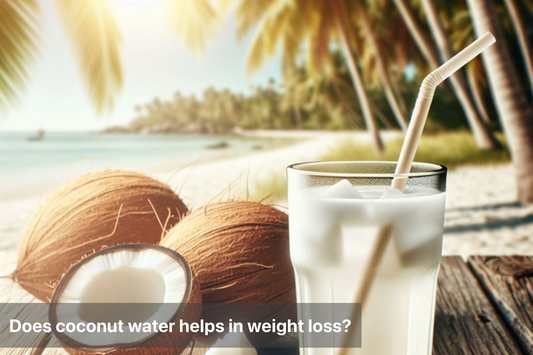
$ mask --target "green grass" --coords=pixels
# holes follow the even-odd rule
[[[467,131],[458,131],[454,132],[447,132],[431,135],[426,135],[421,138],[415,157],[415,161],[421,162],[436,163],[444,165],[451,169],[461,165],[477,165],[507,162],[509,161],[509,156],[507,150],[495,151],[482,150],[478,149],[471,133]],[[367,145],[360,144],[351,140],[340,142],[338,146],[329,151],[321,160],[354,161],[362,160],[366,161],[370,160],[397,161],[403,142],[403,137],[389,142],[385,145],[385,152],[381,155],[377,155],[371,145]],[[503,136],[499,136],[498,139],[503,140]]]
[[[423,136],[420,141],[414,161],[443,164],[450,169],[463,165],[480,165],[509,162],[510,158],[507,150],[495,151],[488,151],[478,149],[471,133],[467,131],[455,131]],[[400,150],[403,142],[402,138],[387,142],[383,155],[377,155],[371,145],[358,143],[352,140],[342,141],[318,160],[343,161],[370,161],[374,160],[389,161],[397,161]],[[284,171],[271,176],[267,179],[256,182],[252,198],[259,199],[271,194],[274,202],[284,201],[286,197],[286,180]],[[498,135],[499,140],[505,143],[503,135]]]

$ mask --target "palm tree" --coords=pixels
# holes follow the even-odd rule
[[[405,0],[393,0],[408,29],[424,57],[432,69],[436,69],[440,64],[437,53],[430,39],[417,21],[416,18],[411,9]]]
[[[282,60],[285,73],[295,70],[296,62],[302,43],[306,43],[306,66],[308,74],[315,77],[330,54],[329,47],[331,37],[336,35],[351,75],[367,127],[372,137],[376,151],[381,152],[383,148],[368,96],[363,85],[350,42],[355,39],[351,34],[356,33],[352,23],[347,20],[347,2],[342,0],[328,1],[324,0],[314,1],[298,1],[290,2],[279,0],[271,0],[264,3],[259,3],[254,0],[242,0],[237,9],[236,16],[239,36],[243,36],[251,30],[253,26],[259,23],[249,48],[247,56],[247,72],[252,73],[263,65],[275,52],[279,44],[283,50],[282,55]]]
[[[361,110],[357,105],[358,103],[357,96],[351,83],[351,79],[350,75],[347,71],[346,64],[340,52],[336,51],[332,53],[332,60],[330,64],[336,67],[330,70],[325,71],[322,81],[327,85],[321,85],[321,87],[328,86],[332,88],[342,115],[347,123],[348,122],[354,129],[363,129],[363,119],[356,111]],[[380,117],[375,104],[369,96],[369,100],[372,107],[378,118]],[[318,92],[319,88],[315,87],[313,91]],[[389,124],[384,126],[390,128]],[[316,92],[314,96],[318,96]]]
[[[478,57],[472,60],[466,67],[468,73],[467,77],[474,101],[481,117],[486,124],[489,124],[490,120],[486,103],[484,97],[484,93],[487,83],[481,59]]]
[[[450,34],[450,39],[453,44],[453,49],[458,50],[464,48],[477,39],[467,6],[461,2],[459,7],[451,3],[447,10],[449,16],[443,17],[448,20],[445,21],[447,30]],[[474,101],[483,121],[488,124],[490,121],[486,100],[488,87],[487,79],[481,58],[478,56],[471,61],[466,65],[467,77]]]
[[[122,73],[119,49],[122,39],[108,0],[58,0],[57,4],[64,24],[78,59],[78,65],[82,73],[91,100],[97,111],[101,113],[112,109],[115,100],[122,87]],[[37,31],[39,24],[38,18],[40,11],[35,0],[2,0],[0,4],[0,108],[5,109],[19,100],[19,92],[24,90],[29,76],[28,69],[30,64],[34,62],[37,55],[39,38]]]
[[[524,21],[523,17],[520,12],[520,4],[515,0],[504,0],[506,6],[512,23],[517,34],[524,61],[529,79],[530,87],[533,92],[533,55],[530,40],[528,40],[528,35],[526,32],[527,28]]]
[[[328,0],[306,1],[266,0],[261,2],[254,0],[241,0],[238,4],[235,17],[238,25],[237,35],[241,38],[257,25],[247,56],[247,72],[251,74],[258,69],[269,59],[274,55],[279,43],[282,48],[283,70],[285,74],[296,69],[296,59],[300,53],[301,44],[307,41],[306,60],[307,68],[310,75],[319,71],[329,52],[329,46],[332,35],[337,35],[346,60],[359,99],[366,125],[372,136],[375,148],[379,152],[383,151],[383,146],[365,89],[362,82],[351,45],[356,31],[348,20],[346,13],[347,9],[346,0],[326,1]],[[199,9],[187,4],[181,13],[171,9],[166,12],[177,19],[187,17],[191,23],[187,26],[182,26],[177,29],[180,36],[184,36],[194,28],[210,28],[216,17],[202,5],[202,10],[197,14],[191,14]],[[204,36],[194,39],[195,43],[204,47]],[[191,42],[186,42],[189,48],[195,49]],[[188,0],[180,3],[195,2]],[[175,1],[167,0],[170,4]],[[205,0],[199,1],[205,4]]]
[[[354,87],[360,103],[367,128],[372,136],[372,141],[377,152],[380,153],[384,150],[383,144],[380,138],[369,100],[364,87],[349,44],[347,36],[346,4],[340,0],[333,0],[331,3],[336,28],[343,54],[344,54],[349,71],[352,78]],[[324,13],[321,16],[326,17]]]
[[[357,14],[357,17],[363,28],[373,56],[375,60],[381,83],[382,83],[385,94],[391,108],[401,128],[405,131],[407,128],[407,122],[396,98],[393,92],[393,88],[390,79],[389,73],[385,63],[385,56],[383,52],[381,44],[378,39],[373,27],[370,23],[370,15],[365,6],[360,0],[356,0],[354,3],[355,7],[354,9]]]
[[[301,67],[285,77],[281,86],[283,90],[283,95],[280,104],[282,110],[288,111],[292,111],[295,119],[295,125],[297,129],[302,129],[302,121],[301,108],[309,99],[309,95],[310,91],[309,82]]]
[[[323,71],[320,72],[318,76],[311,78],[307,76],[306,82],[308,91],[308,97],[304,105],[305,110],[309,113],[315,113],[319,112],[328,118],[327,126],[334,128],[344,127],[346,123],[354,129],[363,129],[363,118],[355,112],[360,110],[356,94],[353,87],[351,78],[347,70],[344,58],[340,52],[334,51],[332,54],[332,60],[327,62]],[[369,96],[369,100],[372,106],[372,101]]]
[[[114,17],[111,6],[108,0],[58,0],[58,6],[66,30],[79,61],[78,65],[83,76],[92,102],[99,113],[110,111],[113,107],[116,97],[122,88],[123,80],[119,48],[122,42],[122,37]]]
[[[319,75],[318,80],[314,80],[313,97],[319,98],[319,94],[328,97],[332,97],[331,92],[336,99],[328,99],[335,102],[336,105],[340,105],[341,111],[347,123],[356,129],[362,129],[363,118],[356,112],[361,110],[346,61],[342,53],[338,50],[333,50],[330,58]],[[368,101],[372,110],[378,119],[386,129],[394,129],[395,127],[389,120],[370,95],[367,95]],[[363,48],[357,50],[363,53],[363,59],[361,65],[369,76],[372,77],[375,71],[368,69],[374,67],[373,64],[366,63],[366,61],[371,61],[373,56],[370,52],[365,43],[361,43]],[[374,82],[373,78],[369,78],[365,83],[367,88]],[[329,109],[332,109],[330,104]]]
[[[501,27],[499,22],[493,0],[467,0],[476,33],[481,35],[490,30],[498,41],[484,53],[484,63],[489,80],[491,89],[509,145],[514,164],[518,190],[518,196],[523,203],[533,203],[533,109],[529,104],[525,93],[520,84],[517,73],[513,65],[511,56]]]
[[[501,145],[478,114],[466,86],[466,82],[460,72],[450,77],[451,83],[462,107],[477,144],[481,149],[501,149]],[[420,25],[419,25],[413,12],[405,0],[394,0],[397,7],[419,48],[430,65],[432,71],[440,65],[437,54],[431,42]],[[448,60],[453,55],[450,44],[438,17],[437,12],[431,0],[422,0],[422,4],[426,13],[430,27],[444,60]]]
[[[502,149],[502,146],[491,132],[486,124],[478,114],[474,103],[469,94],[465,78],[462,71],[461,71],[450,77],[452,85],[466,115],[470,127],[478,146],[483,149]],[[444,61],[448,60],[454,55],[451,44],[440,21],[437,10],[432,0],[420,0],[427,17],[428,23]]]
[[[174,30],[179,39],[196,55],[200,57],[204,55],[206,43],[222,23],[217,13],[207,0],[182,0],[178,1],[172,0],[166,0],[164,4],[167,21]]]
[[[466,47],[476,39],[469,11],[465,4],[461,3],[460,6],[449,6],[447,11],[451,16],[447,16],[446,27],[450,35],[450,39],[455,50],[459,50]],[[479,55],[466,65],[467,77],[474,101],[481,117],[487,125],[490,122],[486,100],[485,100],[487,85],[487,79],[483,68],[483,64]]]
[[[18,1],[0,1],[0,109],[5,110],[20,100],[20,92],[24,90],[27,81],[29,76],[29,66],[34,63],[39,51],[37,44],[39,40],[37,29],[39,25],[38,17],[40,13],[38,6],[34,0],[22,0]]]

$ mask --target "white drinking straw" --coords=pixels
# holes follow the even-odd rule
[[[411,167],[416,151],[427,117],[432,100],[437,86],[477,56],[496,41],[493,35],[489,31],[441,66],[428,75],[423,81],[420,88],[419,93],[411,118],[396,168],[395,175],[406,174],[410,172]],[[397,177],[393,179],[392,188],[397,188],[403,191],[407,181],[407,177]]]
[[[443,81],[477,56],[496,41],[492,33],[488,32],[427,76],[422,82],[404,141],[395,172],[395,176],[390,187],[403,191],[408,179],[405,175],[409,173],[411,168],[418,144],[423,130],[436,88]],[[361,303],[361,311],[369,293],[378,268],[389,241],[393,226],[389,224],[379,229],[375,244],[364,271],[361,284],[355,298],[354,303]],[[350,333],[344,339],[338,355],[343,355],[347,353],[351,338]],[[353,325],[358,312],[355,306],[351,317]]]

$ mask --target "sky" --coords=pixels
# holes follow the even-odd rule
[[[38,0],[41,10],[41,52],[36,63],[30,70],[30,80],[19,104],[6,114],[0,115],[0,131],[27,130],[98,130],[109,126],[126,125],[135,117],[135,105],[148,103],[157,97],[163,100],[171,98],[176,91],[199,96],[209,85],[219,89],[228,88],[235,92],[248,93],[251,85],[265,85],[270,77],[279,82],[281,77],[281,64],[278,56],[253,77],[248,77],[245,72],[245,61],[247,48],[252,36],[252,32],[242,41],[236,41],[236,25],[231,17],[227,19],[223,29],[208,43],[204,58],[200,59],[189,52],[173,33],[165,20],[160,0],[111,0],[117,22],[124,39],[121,52],[124,78],[123,88],[110,114],[98,115],[91,103],[78,68],[78,64],[62,24],[55,0]]]

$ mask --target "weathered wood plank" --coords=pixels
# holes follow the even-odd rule
[[[433,355],[481,354],[485,355],[510,354],[522,354],[515,340],[474,276],[460,257],[444,257],[439,274],[438,281],[433,348]]]
[[[468,259],[469,265],[484,288],[487,294],[500,313],[517,340],[524,353],[533,354],[533,257],[523,256],[473,256]]]

